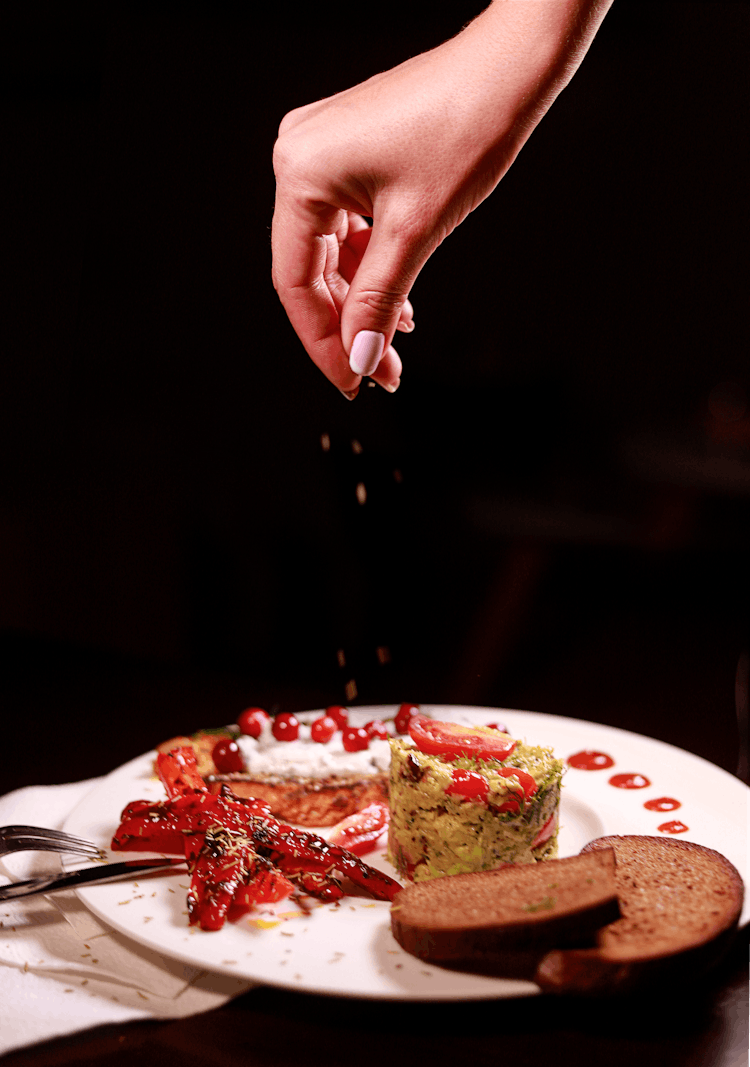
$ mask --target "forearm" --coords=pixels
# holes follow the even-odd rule
[[[397,385],[402,366],[390,343],[397,328],[411,328],[410,288],[426,260],[459,223],[494,189],[547,109],[574,74],[613,0],[496,0],[477,18],[449,41],[339,94],[295,110],[284,118],[275,150],[277,196],[272,237],[275,284],[291,320],[313,359],[337,386],[348,393],[356,389],[363,374],[369,374],[387,387]],[[362,216],[374,220],[363,242]],[[366,358],[361,356],[359,341],[367,340]],[[354,361],[347,359],[358,338]]]
[[[485,196],[502,177],[541,118],[575,74],[613,0],[497,0],[445,45],[447,62],[442,65],[452,83],[442,98],[451,97],[450,124],[463,138],[472,166],[487,167]],[[441,105],[437,94],[434,101],[435,112]],[[427,55],[416,58],[416,63],[426,59]]]

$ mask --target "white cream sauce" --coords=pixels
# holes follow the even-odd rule
[[[353,752],[344,750],[341,730],[337,730],[329,742],[323,743],[311,741],[309,724],[300,723],[298,740],[292,741],[279,741],[273,735],[270,722],[265,722],[259,739],[240,734],[237,740],[248,775],[271,774],[286,777],[294,776],[320,778],[336,775],[364,775],[388,772],[390,764],[390,746],[387,740],[371,739],[367,749]]]

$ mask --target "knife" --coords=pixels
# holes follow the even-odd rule
[[[147,872],[155,872],[186,865],[186,858],[175,858],[160,857],[146,860],[132,860],[82,869],[72,872],[18,882],[0,887],[0,901],[4,901],[41,893],[50,893],[83,886],[100,884],[130,877]]]

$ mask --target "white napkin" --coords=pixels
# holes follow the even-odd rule
[[[253,983],[206,972],[165,958],[115,932],[90,913],[71,890],[47,896],[40,895],[0,904],[0,1056],[16,1048],[101,1025],[138,1019],[183,1017],[208,1011],[252,987]],[[23,788],[0,798],[0,826],[23,824],[59,829],[77,803],[99,779],[65,785]],[[59,854],[22,851],[0,859],[0,884],[61,870]]]

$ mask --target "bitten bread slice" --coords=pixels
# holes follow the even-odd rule
[[[628,991],[661,984],[675,976],[691,977],[715,962],[730,944],[741,913],[744,891],[742,879],[732,864],[720,853],[688,841],[644,836],[609,836],[592,841],[583,849],[582,856],[614,850],[616,857],[616,882],[622,917],[599,931],[596,948],[550,952],[540,965],[534,978],[545,992],[597,994]]]
[[[595,930],[619,916],[615,883],[615,858],[612,850],[600,850],[563,859],[525,865],[506,865],[494,870],[451,876],[407,885],[397,896],[391,910],[391,926],[395,939],[411,954],[436,963],[460,964],[466,969],[489,970],[497,974],[518,974],[519,952],[536,961],[552,947],[594,943]]]

